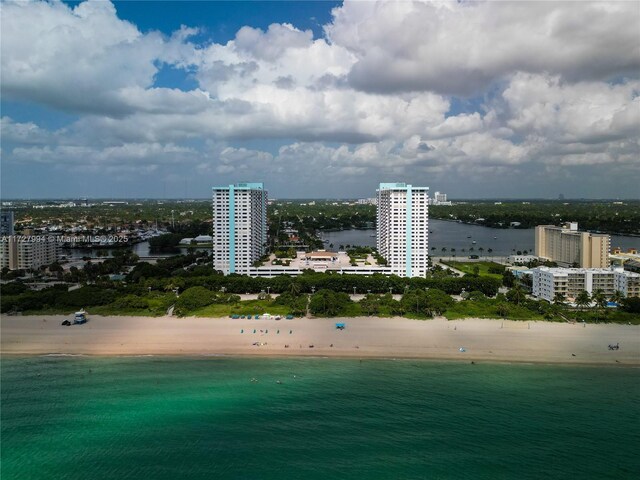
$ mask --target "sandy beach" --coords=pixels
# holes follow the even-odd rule
[[[255,320],[220,318],[131,317],[119,316],[108,317],[92,316],[86,325],[61,326],[61,322],[68,317],[60,315],[39,316],[0,317],[0,352],[4,354],[168,355],[270,355],[447,359],[478,361],[640,365],[640,327],[608,324],[592,325],[540,322],[524,322],[478,319],[448,321],[442,318],[424,321],[396,318],[365,317],[344,319],[301,318],[290,320]],[[345,330],[336,330],[335,322],[346,322]],[[608,345],[620,343],[620,350],[609,350]]]

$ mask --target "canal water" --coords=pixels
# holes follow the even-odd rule
[[[435,256],[449,256],[453,253],[459,257],[475,254],[486,256],[507,256],[519,251],[533,254],[535,242],[534,229],[497,229],[448,221],[432,219],[429,223],[430,232],[429,237],[430,253]],[[376,230],[350,230],[323,232],[321,237],[326,240],[325,249],[337,251],[340,247],[355,246],[376,246]],[[611,235],[611,248],[620,247],[625,251],[629,248],[635,248],[640,249],[640,237]],[[149,242],[142,242],[132,246],[133,251],[140,257],[155,256],[169,257],[178,254],[174,252],[151,252]],[[97,257],[99,249],[85,249],[81,250],[67,250],[63,253],[70,258]],[[180,249],[179,253],[186,253],[187,249]]]
[[[501,256],[506,256],[521,251],[533,254],[535,243],[535,229],[497,229],[448,221],[432,219],[429,223],[429,243],[431,254],[438,256],[450,256],[453,247],[457,256],[467,256],[471,254]],[[323,238],[329,241],[325,245],[326,249],[338,249],[347,245],[376,246],[375,230],[345,230],[333,232],[323,232]],[[640,237],[611,235],[611,248],[620,247],[624,250],[631,248],[640,248]],[[445,253],[441,250],[446,247]]]

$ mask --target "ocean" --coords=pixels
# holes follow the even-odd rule
[[[1,372],[1,479],[8,479],[335,479],[569,479],[637,478],[640,467],[640,368],[439,362],[410,360],[294,359],[209,357],[104,357],[34,356],[2,358]]]

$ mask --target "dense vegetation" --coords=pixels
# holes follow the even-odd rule
[[[50,276],[71,282],[79,282],[80,287],[69,291],[67,282],[37,291],[29,289],[28,280],[20,279],[0,285],[1,312],[18,312],[67,313],[84,307],[94,314],[164,315],[172,306],[176,315],[226,316],[231,315],[254,315],[263,313],[324,316],[397,315],[421,318],[443,315],[451,319],[469,317],[592,321],[640,322],[640,299],[617,299],[621,304],[621,309],[606,308],[606,300],[599,294],[581,299],[578,308],[568,307],[561,298],[552,304],[529,299],[511,273],[498,264],[464,265],[473,269],[461,278],[436,265],[427,278],[405,278],[379,275],[367,276],[306,272],[298,277],[281,276],[269,279],[234,275],[224,276],[212,270],[208,253],[204,252],[166,258],[155,264],[137,262],[135,255],[124,252],[102,263],[87,262],[83,268],[61,273],[56,263],[50,267]],[[109,280],[108,274],[126,272],[125,281]],[[241,301],[239,294],[258,294],[258,300]],[[497,293],[501,284],[510,287],[506,294]],[[357,303],[351,298],[353,292],[364,296]],[[455,301],[451,295],[463,296],[461,301]]]
[[[191,227],[211,220],[211,202],[207,200],[181,201],[161,200],[128,200],[128,204],[120,204],[112,206],[96,201],[94,205],[86,207],[61,208],[57,205],[61,202],[39,202],[36,209],[36,202],[16,202],[15,206],[9,208],[15,212],[16,229],[29,228],[39,228],[44,224],[53,224],[68,228],[78,225],[83,225],[89,228],[96,228],[98,233],[104,234],[117,229],[134,228],[167,228],[182,225]]]
[[[626,234],[640,234],[640,201],[636,200],[625,201],[621,204],[610,201],[534,201],[524,202],[504,201],[498,204],[494,202],[484,201],[467,202],[450,206],[430,206],[430,217],[447,220],[458,220],[468,223],[475,223],[494,228],[509,228],[513,222],[519,223],[513,228],[531,228],[543,224],[559,225],[565,222],[573,221],[578,222],[580,229],[584,230]]]
[[[236,275],[224,276],[213,270],[208,252],[195,253],[163,259],[156,264],[141,262],[130,250],[122,249],[102,261],[89,261],[81,268],[74,266],[67,271],[56,263],[32,273],[34,281],[46,273],[50,279],[66,283],[37,291],[31,290],[23,277],[25,272],[2,271],[2,280],[15,280],[0,286],[2,312],[22,311],[65,312],[80,308],[90,308],[92,313],[162,315],[172,306],[177,315],[218,315],[271,313],[303,315],[308,313],[321,316],[382,315],[403,315],[422,318],[443,314],[450,318],[474,316],[531,319],[638,322],[639,299],[623,299],[619,310],[605,308],[600,298],[582,302],[578,308],[567,307],[561,300],[552,304],[528,299],[511,274],[494,262],[450,263],[452,267],[462,270],[465,276],[457,276],[436,265],[425,279],[378,275],[368,276],[307,272],[298,277],[254,278]],[[127,228],[165,227],[171,233],[152,239],[152,246],[161,249],[173,249],[181,238],[210,233],[210,201],[172,202],[144,201],[115,207],[104,205],[70,208],[24,206],[15,210],[18,228],[57,224],[67,227],[79,224],[104,232]],[[540,224],[559,224],[564,221],[578,221],[583,229],[640,234],[640,202],[533,202],[478,202],[431,208],[431,217],[477,223],[501,229],[519,221],[517,228],[526,228]],[[268,208],[271,249],[282,263],[295,256],[296,250],[324,247],[317,235],[323,230],[375,227],[375,206],[326,201],[278,201]],[[371,253],[380,264],[385,260],[369,247],[347,246],[352,263],[366,260]],[[259,300],[241,301],[238,294],[261,294]],[[108,279],[114,274],[126,274],[124,281]],[[354,293],[366,295],[356,303],[349,296]],[[505,295],[497,293],[502,284],[510,289]],[[463,301],[454,301],[450,295],[463,295]],[[68,284],[77,284],[81,287],[68,292]]]

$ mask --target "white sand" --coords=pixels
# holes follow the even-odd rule
[[[84,325],[65,327],[60,323],[69,316],[53,315],[39,316],[0,317],[0,353],[5,354],[38,354],[57,353],[103,355],[153,354],[164,355],[189,355],[218,354],[241,355],[294,355],[447,359],[471,361],[487,360],[506,362],[527,362],[640,365],[640,327],[609,324],[592,325],[540,322],[524,322],[478,319],[448,321],[442,318],[425,321],[396,318],[367,317],[340,319],[249,320],[222,318],[129,317],[121,316],[106,317],[90,316],[90,322]],[[346,330],[335,330],[335,322],[346,322]],[[620,350],[610,351],[608,345],[620,342]]]

